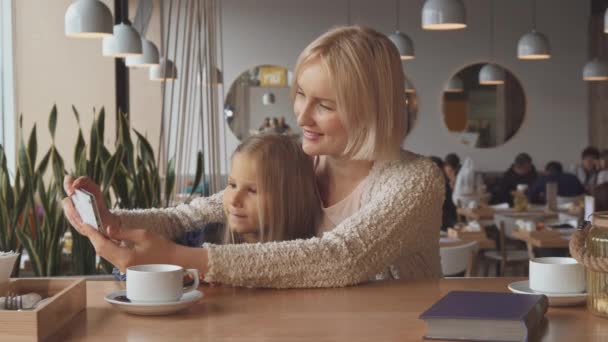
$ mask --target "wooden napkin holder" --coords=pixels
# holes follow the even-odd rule
[[[52,296],[52,299],[33,310],[16,311],[0,310],[0,341],[28,341],[43,340],[61,328],[81,311],[86,308],[86,281],[82,278],[18,278],[11,281],[9,285],[10,290],[18,294],[37,293],[41,295],[43,299]]]

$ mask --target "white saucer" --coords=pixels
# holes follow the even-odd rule
[[[529,279],[524,281],[514,282],[508,285],[508,289],[513,293],[526,294],[543,294],[547,296],[550,306],[569,306],[580,305],[586,303],[587,296],[587,292],[581,293],[544,293],[532,290],[529,286]]]
[[[155,303],[127,302],[119,300],[116,300],[116,297],[123,296],[126,298],[126,290],[113,292],[105,296],[104,300],[123,312],[138,315],[162,315],[171,314],[183,310],[196,303],[203,297],[203,293],[197,290],[192,291],[184,294],[180,300],[173,302]]]

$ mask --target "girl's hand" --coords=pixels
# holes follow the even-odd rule
[[[82,189],[94,195],[101,221],[106,231],[111,227],[115,229],[121,229],[121,222],[119,217],[111,213],[106,206],[104,199],[99,186],[87,177],[80,177],[76,179],[70,176],[66,176],[64,179],[64,189],[68,196],[63,202],[64,213],[72,225],[76,228],[81,219],[78,213],[75,209],[69,197],[73,195],[76,189]]]

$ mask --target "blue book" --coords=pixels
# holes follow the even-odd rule
[[[521,294],[469,291],[451,291],[418,317],[427,323],[427,333],[423,338],[428,339],[439,339],[477,341],[528,341],[530,336],[536,336],[536,332],[542,325],[543,319],[548,307],[548,301],[546,296]]]

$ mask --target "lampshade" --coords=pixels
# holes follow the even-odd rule
[[[414,87],[410,81],[409,82],[408,78],[404,78],[405,90],[406,93],[415,93],[416,91]]]
[[[120,58],[134,56],[142,56],[142,42],[139,33],[130,25],[123,23],[114,26],[113,31],[113,35],[103,39],[102,52],[103,56],[109,57]]]
[[[445,88],[444,89],[445,92],[463,92],[464,90],[464,85],[462,79],[458,76],[453,76],[448,82]]]
[[[132,56],[126,58],[125,62],[128,67],[148,67],[155,66],[159,64],[159,53],[157,48],[154,43],[141,37],[142,50],[143,54],[140,56]]]
[[[207,76],[207,73],[208,67],[204,68],[202,74],[202,78],[206,80],[207,84],[209,84],[219,86],[223,84],[223,75],[221,71],[216,67],[213,68],[215,75],[214,74],[215,80],[209,79],[211,78]],[[198,79],[197,77],[197,84],[201,84],[200,75]]]
[[[603,81],[608,80],[608,65],[604,60],[595,59],[587,62],[583,69],[583,80],[590,81]]]
[[[400,56],[402,60],[415,59],[414,46],[412,40],[406,35],[396,30],[396,32],[390,35],[389,38],[397,48],[399,52]]]
[[[550,45],[549,41],[546,36],[539,32],[534,30],[525,34],[519,40],[517,49],[518,53],[518,58],[521,59],[535,60],[536,59],[550,59]]]
[[[272,92],[268,92],[264,94],[263,93],[262,100],[263,105],[267,106],[270,105],[275,104],[276,101],[275,96]]]
[[[480,70],[479,75],[479,83],[483,85],[493,85],[504,84],[505,78],[505,72],[503,68],[495,64],[489,63],[483,66]]]
[[[96,0],[77,0],[69,6],[65,14],[64,21],[64,28],[66,36],[77,38],[101,38],[111,36],[113,23],[112,13],[106,5],[100,1]]]
[[[460,0],[427,0],[424,5],[422,11],[422,28],[428,30],[447,30],[462,29],[466,27],[466,11],[463,2]]]
[[[175,65],[172,60],[161,58],[159,62],[159,65],[150,67],[149,70],[149,79],[157,81],[172,80],[177,79],[177,69]]]

